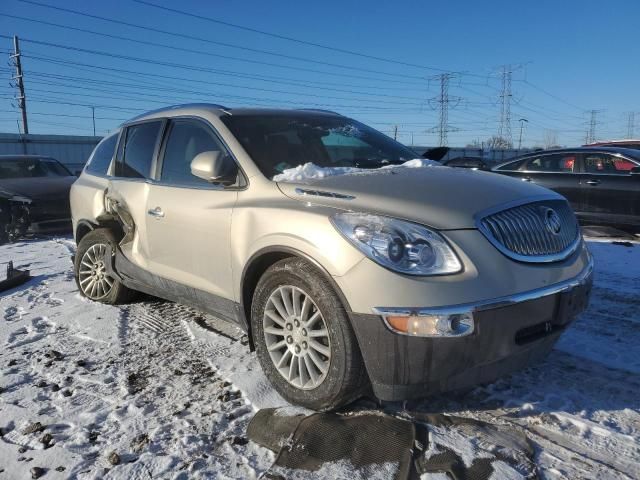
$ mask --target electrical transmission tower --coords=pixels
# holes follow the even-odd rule
[[[448,132],[458,130],[450,125],[449,126],[448,116],[449,108],[455,108],[460,101],[460,97],[453,97],[449,95],[449,84],[451,79],[455,77],[455,75],[450,73],[443,73],[431,78],[439,81],[440,85],[440,94],[437,96],[430,99],[431,106],[439,110],[439,125],[430,130],[430,131],[439,133],[439,146],[447,146],[448,140]]]
[[[22,115],[23,134],[29,134],[26,106],[26,97],[24,88],[23,75],[21,63],[21,59],[18,36],[13,36],[14,48],[14,53],[9,56],[13,61],[14,66],[16,70],[16,74],[13,78],[16,82],[16,87],[18,91],[18,95],[16,99]]]
[[[511,65],[504,65],[501,70],[502,86],[500,95],[501,107],[500,119],[498,131],[498,136],[506,140],[510,145],[512,142],[511,119],[512,82],[512,76],[513,70]]]
[[[596,141],[596,134],[598,125],[598,121],[597,117],[601,110],[592,109],[588,112],[590,116],[589,118],[588,129],[586,135],[586,141],[585,143],[589,144]]]
[[[628,112],[627,123],[627,133],[626,138],[630,139],[634,137],[635,133],[635,112]]]

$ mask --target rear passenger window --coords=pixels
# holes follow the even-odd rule
[[[636,164],[626,159],[605,154],[595,153],[596,154],[585,154],[584,163],[586,173],[599,174],[613,174],[622,175],[629,174],[631,169],[637,166]]]
[[[106,175],[108,171],[115,149],[118,137],[118,134],[114,134],[100,142],[95,149],[86,167],[87,172],[98,175]]]
[[[150,175],[151,166],[159,132],[162,125],[162,121],[148,122],[132,126],[127,128],[125,141],[121,160],[118,162],[116,174],[118,176],[132,178],[148,178]]]
[[[537,172],[535,171],[544,172],[562,172],[567,173],[573,171],[575,166],[575,154],[552,154],[550,155],[544,155],[530,159],[527,163],[525,169],[526,171]]]

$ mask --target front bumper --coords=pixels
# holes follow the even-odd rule
[[[469,304],[432,308],[376,308],[376,314],[350,314],[375,395],[382,400],[402,400],[455,390],[493,381],[503,375],[511,373],[545,357],[549,352],[560,335],[577,315],[586,308],[591,290],[593,275],[593,263],[591,259],[581,273],[572,279],[546,287],[510,296]],[[474,332],[469,336],[446,338],[429,338],[400,335],[389,330],[382,316],[401,313],[418,315],[445,312],[472,312],[474,319]]]

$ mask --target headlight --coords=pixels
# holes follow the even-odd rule
[[[452,249],[439,234],[423,226],[413,223],[388,217],[355,213],[338,213],[331,218],[333,224],[349,241],[367,256],[381,265],[394,271],[405,274],[422,276],[450,274],[460,272],[463,266]]]

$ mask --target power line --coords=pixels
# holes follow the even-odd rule
[[[78,76],[73,76],[54,74],[29,69],[29,75],[40,78],[49,78],[74,81],[81,81],[89,83],[95,83],[112,86],[120,86],[136,88],[146,88],[152,90],[192,94],[203,93],[202,90],[197,91],[180,89],[173,87],[169,87],[149,86],[127,82],[117,82],[90,78]],[[308,97],[328,98],[326,95],[314,94],[306,92],[296,92],[281,90],[266,89],[257,87],[248,87],[231,84],[207,82],[206,83],[235,88],[254,90],[265,92],[278,93],[286,95],[296,95]],[[414,102],[400,102],[397,100],[375,100],[376,103],[387,103],[397,105],[406,105],[417,106],[416,101],[421,101],[421,98],[407,97],[400,97],[414,100]],[[332,96],[331,99],[371,102],[371,99],[361,98]]]
[[[84,67],[100,70],[101,75],[116,76],[112,72],[118,72],[143,76],[203,84],[223,86],[230,86],[265,91],[262,88],[216,82],[191,78],[136,71],[112,67],[108,67],[82,62],[78,62],[66,60],[55,57],[44,55],[23,54],[23,57],[44,62],[71,66],[83,70],[79,67]],[[216,71],[214,73],[235,78],[240,78],[250,80],[256,80],[268,83],[272,83],[328,91],[346,93],[356,93],[376,97],[403,98],[407,97],[377,93],[373,93],[312,85],[297,82],[272,80],[260,76],[245,74],[235,74],[224,72],[220,73]],[[300,94],[306,96],[306,92]]]
[[[180,38],[188,39],[230,48],[257,53],[309,63],[353,70],[366,71],[370,73],[376,73],[399,78],[412,78],[423,81],[424,77],[415,75],[400,74],[371,70],[363,68],[317,60],[305,57],[299,57],[282,53],[254,48],[226,42],[215,41],[202,37],[165,30],[124,21],[83,12],[67,8],[51,5],[30,0],[19,0],[17,1],[51,9],[116,24],[144,30]],[[368,78],[371,80],[386,81],[382,79]],[[397,80],[400,83],[411,83]]]
[[[446,72],[446,69],[430,66],[411,63],[389,58],[381,57],[336,47],[326,45],[279,34],[268,32],[245,26],[181,10],[160,5],[150,2],[142,0],[132,0],[138,3],[179,14],[242,30],[260,34],[267,36],[327,50],[352,55],[393,64],[407,66],[435,71]],[[19,0],[29,3],[36,3],[29,0]],[[475,76],[479,75],[466,73],[466,75]]]
[[[523,83],[554,99],[558,101],[574,108],[580,111],[584,111],[584,107],[580,107],[557,96],[545,90],[540,87],[533,84],[526,79],[522,81]]]
[[[61,117],[77,118],[82,119],[86,119],[90,118],[89,115],[79,115],[58,113],[54,113],[38,112],[30,111],[29,114],[31,116],[35,115],[38,116]],[[128,118],[116,117],[108,117],[96,116],[95,119],[98,120],[107,120],[124,121]],[[14,110],[0,110],[0,112],[5,113],[18,113]]]

